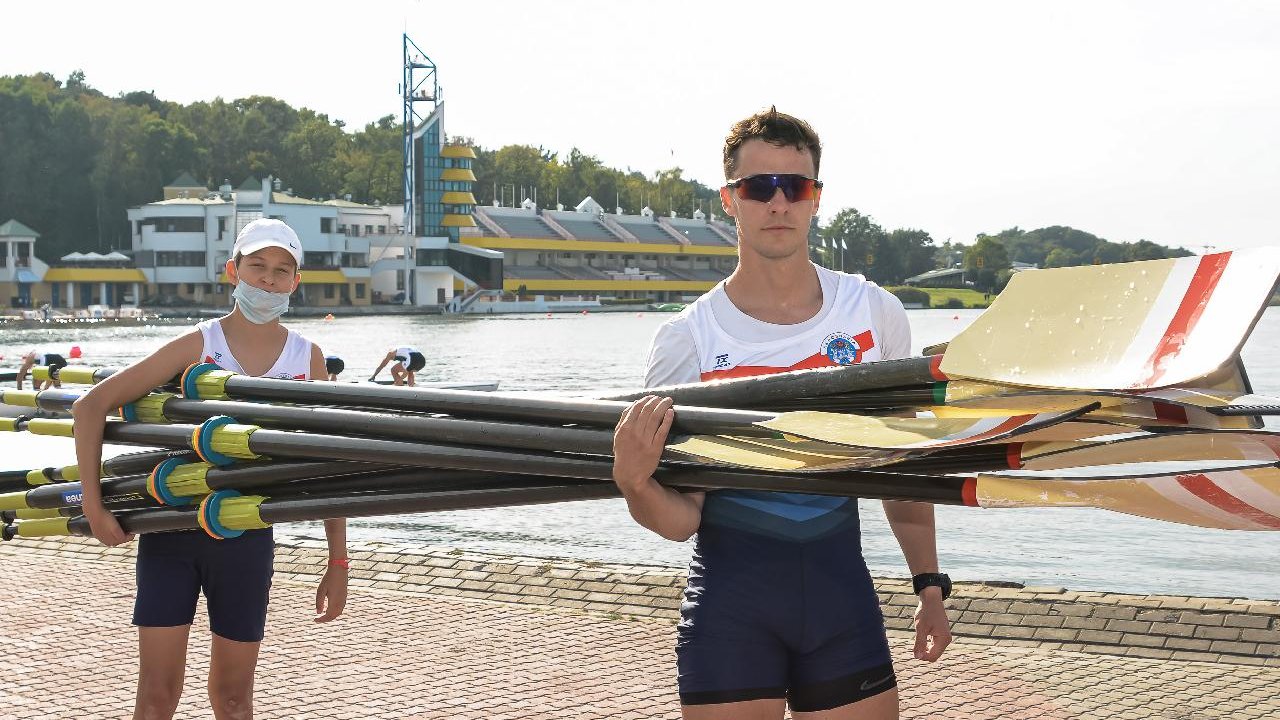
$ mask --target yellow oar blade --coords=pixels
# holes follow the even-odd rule
[[[976,483],[976,503],[983,507],[1096,507],[1148,518],[1201,527],[1240,530],[1280,530],[1280,468],[1268,468],[1144,478],[1076,481],[1017,479],[987,475],[980,476]]]
[[[1194,428],[1210,430],[1239,430],[1256,429],[1259,425],[1253,416],[1220,416],[1199,408],[1132,397],[1078,394],[1046,394],[1042,395],[1013,395],[976,398],[952,405],[930,407],[929,411],[938,417],[953,418],[982,418],[999,417],[1032,412],[1059,412],[1093,400],[1102,407],[1081,416],[1086,420],[1136,426]]]
[[[667,450],[705,462],[755,469],[779,471],[830,471],[874,467],[894,462],[904,457],[907,453],[866,449],[818,442],[801,438],[768,439],[764,438],[739,438],[715,436],[692,436],[668,445]]]
[[[1067,421],[1089,410],[1093,406],[1083,406],[1067,412],[970,419],[880,417],[810,411],[790,412],[758,425],[783,433],[828,443],[875,449],[931,451],[946,448],[954,448],[998,441]]]
[[[1280,277],[1280,248],[1258,248],[1203,256],[1110,265],[1039,270],[1016,274],[991,307],[949,344],[940,368],[947,376],[1021,385],[1070,389],[1145,389],[1185,383],[1221,367],[1239,350]]]

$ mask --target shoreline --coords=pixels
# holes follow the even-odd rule
[[[195,322],[225,315],[231,308],[190,307],[182,308],[144,309],[144,316],[139,318],[78,318],[70,317],[54,318],[48,321],[24,319],[20,316],[0,314],[0,326],[27,328],[70,326],[99,326],[108,327],[152,324],[158,321],[168,322],[186,320]],[[322,318],[330,314],[335,318],[393,316],[446,316],[439,307],[380,305],[374,306],[322,307],[290,307],[285,318]],[[588,307],[527,309],[487,313],[457,313],[450,316],[459,318],[488,317],[499,315],[531,314],[564,315],[632,313],[676,314],[671,311],[624,305],[604,305]],[[983,310],[983,307],[951,308],[906,306],[907,311],[924,310],[954,311],[959,310]]]

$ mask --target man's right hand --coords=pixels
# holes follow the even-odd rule
[[[105,546],[112,547],[131,541],[134,536],[124,532],[115,516],[99,503],[92,505],[87,505],[82,508],[84,515],[88,520],[94,537]]]
[[[639,491],[650,482],[659,462],[674,418],[673,401],[669,398],[647,396],[632,403],[623,413],[615,431],[613,445],[614,455],[613,476],[621,491],[626,495]]]

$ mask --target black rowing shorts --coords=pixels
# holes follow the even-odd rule
[[[222,637],[239,642],[259,642],[263,639],[273,568],[274,543],[272,528],[246,530],[239,537],[216,540],[201,530],[142,534],[139,540],[136,568],[137,588],[133,624],[144,627],[168,627],[188,625],[193,622],[198,598],[202,591],[206,598],[211,632]]]

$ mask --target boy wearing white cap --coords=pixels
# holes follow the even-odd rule
[[[274,548],[271,528],[246,531],[237,538],[214,539],[200,530],[144,535],[138,544],[137,593],[133,622],[139,629],[140,668],[134,718],[171,718],[182,692],[188,636],[199,593],[205,594],[213,636],[208,691],[215,718],[251,718],[254,673],[265,624]],[[248,224],[239,234],[224,272],[234,288],[235,307],[227,316],[205,322],[145,358],[96,385],[74,404],[76,450],[83,490],[83,510],[97,539],[110,547],[131,540],[103,504],[99,474],[103,430],[106,412],[145,395],[195,362],[210,362],[244,375],[304,379],[327,378],[322,349],[279,322],[300,279],[301,244],[293,230],[280,220],[262,219]],[[327,622],[341,614],[348,594],[345,520],[325,520],[330,564],[316,592],[316,622]]]

